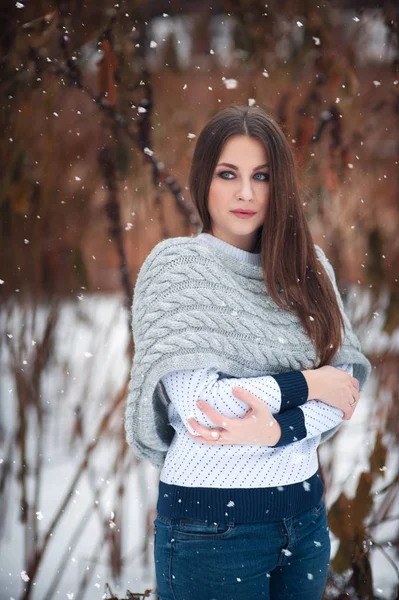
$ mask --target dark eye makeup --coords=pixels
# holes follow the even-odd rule
[[[223,170],[225,171],[220,171],[218,174],[219,177],[226,180],[230,180],[232,178],[227,178],[222,175],[229,174],[234,175],[236,174],[231,171],[229,171]],[[263,175],[264,179],[259,180],[261,181],[269,181],[270,177],[270,174],[265,172],[259,172],[254,175]]]

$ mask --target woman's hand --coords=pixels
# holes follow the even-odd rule
[[[359,381],[347,372],[328,365],[316,369],[302,371],[307,381],[309,392],[308,400],[317,399],[322,401],[331,406],[338,408],[344,412],[343,420],[349,420],[352,416],[360,396],[359,391]]]
[[[281,428],[264,402],[243,388],[235,386],[232,390],[233,394],[240,400],[248,404],[250,408],[243,418],[228,418],[211,408],[209,404],[200,400],[196,403],[199,407],[219,429],[212,429],[201,425],[193,418],[188,419],[192,428],[199,433],[199,437],[187,431],[186,432],[193,440],[208,445],[233,444],[241,444],[273,446],[278,442],[281,436]]]

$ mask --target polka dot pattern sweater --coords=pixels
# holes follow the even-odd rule
[[[307,401],[307,383],[300,370],[274,376],[246,378],[222,378],[216,369],[178,370],[163,377],[162,382],[171,401],[168,408],[170,421],[176,432],[166,457],[160,476],[157,510],[159,514],[171,517],[186,517],[204,520],[230,520],[239,522],[273,520],[299,513],[317,504],[322,496],[323,490],[318,471],[317,449],[323,434],[342,423],[343,412],[318,400]],[[219,412],[227,417],[243,417],[249,406],[236,398],[231,391],[234,385],[239,385],[264,401],[280,424],[282,434],[277,446],[227,444],[209,446],[195,441],[185,431],[198,435],[188,422],[188,417],[192,416],[201,424],[211,428],[215,426],[196,405],[197,399],[203,399]],[[352,365],[345,364],[337,367],[352,373]]]
[[[317,460],[316,449],[321,439],[321,434],[342,423],[343,411],[317,400],[307,401],[308,393],[306,380],[301,371],[295,371],[280,375],[248,378],[224,378],[214,369],[176,370],[163,378],[162,382],[171,401],[168,408],[169,419],[176,432],[166,458],[160,477],[164,482],[184,486],[219,487],[266,487],[291,484],[305,480],[317,472]],[[187,435],[186,430],[198,435],[188,422],[188,417],[193,417],[198,423],[207,427],[217,427],[195,403],[200,399],[205,400],[214,409],[229,418],[239,418],[245,416],[249,406],[234,396],[232,389],[235,385],[244,388],[265,402],[281,427],[282,435],[276,446],[225,444],[210,446],[197,442]],[[342,369],[352,372],[350,365],[341,365]]]

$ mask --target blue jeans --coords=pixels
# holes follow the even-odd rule
[[[326,583],[330,554],[330,540],[325,507],[323,499],[318,505],[298,515],[273,522],[255,523],[207,523],[190,519],[170,518],[158,515],[154,521],[154,554],[158,596],[160,600],[321,600]]]

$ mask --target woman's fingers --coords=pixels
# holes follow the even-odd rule
[[[198,423],[194,418],[190,417],[188,421],[192,428],[197,432],[203,437],[210,440],[218,438],[218,434],[219,430],[217,429],[208,428]]]
[[[208,445],[219,445],[223,443],[230,443],[226,441],[226,432],[222,431],[218,430],[208,430],[204,435],[196,436],[187,430],[186,432],[194,441],[202,443]],[[198,425],[195,428],[192,422],[194,419],[189,419],[191,425],[196,431],[198,427],[203,427]],[[222,439],[218,440],[219,432],[222,436]]]
[[[232,394],[242,401],[248,404],[255,410],[266,404],[263,401],[250,392],[238,386],[232,386]]]
[[[230,419],[229,419],[215,410],[206,402],[199,400],[197,404],[201,411],[205,413],[212,422],[220,427],[227,428],[229,424]]]
[[[237,386],[232,387],[233,394],[249,406],[244,417],[236,418],[229,418],[219,413],[206,402],[201,400],[196,403],[199,408],[217,428],[207,427],[198,423],[193,416],[188,419],[189,424],[195,432],[194,434],[187,430],[185,431],[194,441],[208,445],[225,444],[259,444],[270,445],[271,434],[275,432],[270,432],[268,427],[265,432],[265,424],[269,423],[273,424],[274,420],[271,411],[265,402],[246,390]]]
[[[350,420],[352,416],[354,411],[354,407],[349,406],[344,412],[344,415],[343,420]]]
[[[352,386],[350,391],[351,395],[351,399],[349,401],[348,399],[348,404],[344,411],[344,415],[343,420],[350,420],[352,416],[360,398],[360,394],[357,387]]]
[[[216,411],[207,403],[201,400],[198,400],[197,404],[201,411],[205,413],[214,424],[222,428],[227,428],[230,420]],[[220,429],[209,428],[198,423],[195,419],[191,417],[187,420],[194,430],[199,433],[203,440],[196,440],[201,441],[205,440],[210,442],[218,440]],[[193,439],[197,439],[198,436],[195,436],[190,434]]]

